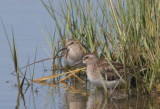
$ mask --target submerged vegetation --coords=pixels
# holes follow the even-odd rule
[[[70,0],[62,1],[64,0],[57,1],[60,3],[60,7],[56,10],[57,8],[53,0],[48,0],[48,2],[41,0],[46,9],[51,16],[56,26],[56,33],[59,37],[58,41],[62,41],[62,46],[65,40],[71,38],[76,38],[86,46],[88,52],[94,52],[106,59],[112,61],[117,61],[123,63],[124,69],[128,66],[130,66],[135,70],[135,74],[133,75],[136,79],[137,86],[136,89],[137,93],[150,93],[154,91],[160,91],[160,55],[159,57],[160,51],[160,0],[99,0],[95,1],[85,0]],[[138,68],[142,69],[141,73],[136,71],[137,67]],[[53,40],[52,39],[51,45],[58,43]],[[61,47],[59,44],[57,48]]]

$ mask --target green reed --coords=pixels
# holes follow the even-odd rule
[[[11,54],[11,56],[14,66],[15,74],[16,72],[17,83],[19,91],[23,91],[22,90],[24,83],[25,80],[29,83],[27,79],[26,78],[27,67],[24,73],[23,75],[21,71],[19,68],[18,56],[17,52],[16,43],[15,41],[13,29],[12,30],[12,43],[10,40],[7,32],[3,21],[2,22],[2,18],[1,21],[5,34],[5,35],[7,39]],[[22,79],[20,79],[21,77],[22,75]]]
[[[13,40],[12,45],[9,39],[9,37],[4,24],[1,18],[1,23],[2,23],[6,38],[7,38],[8,43],[11,53],[12,59],[13,61],[16,74],[18,86],[19,89],[21,85],[20,81],[19,72],[18,66],[19,68],[18,61],[17,52],[16,45],[14,37],[13,29],[12,32]]]
[[[118,61],[124,63],[124,69],[126,69],[126,66],[131,66],[135,71],[134,75],[136,79],[137,87],[137,92],[141,91],[150,93],[157,88],[160,83],[160,77],[159,73],[160,65],[160,46],[159,48],[160,42],[160,27],[159,29],[160,23],[160,1],[158,0],[99,0],[95,1],[85,0],[69,0],[65,1],[61,0],[56,1],[60,6],[58,10],[54,7],[54,0],[48,0],[48,2],[44,2],[44,0],[41,0],[43,4],[51,16],[53,20],[56,25],[57,30],[57,34],[60,36],[58,40],[64,40],[67,38],[76,38],[86,46],[88,52],[94,52],[100,54],[100,56],[105,57],[111,61]],[[141,69],[143,68],[147,70],[140,72],[136,69]]]

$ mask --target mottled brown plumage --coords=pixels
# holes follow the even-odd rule
[[[83,63],[87,65],[87,69],[86,70],[88,79],[97,86],[102,86],[102,82],[104,80],[107,87],[110,88],[114,88],[117,84],[121,84],[123,83],[121,79],[119,78],[121,77],[123,78],[125,74],[124,75],[124,71],[123,64],[115,62],[111,62],[111,64],[106,61],[108,60],[102,60],[98,59],[98,58],[95,54],[91,53],[84,55],[82,59]],[[131,73],[133,72],[131,68],[129,67],[127,67],[126,70],[126,74]],[[127,76],[128,79],[130,79],[130,76]],[[116,72],[117,70],[118,74]],[[112,66],[113,64],[113,68]],[[114,69],[115,67],[115,71]],[[102,79],[103,77],[103,80]]]
[[[124,69],[123,64],[116,62],[111,62],[112,66],[113,64],[113,68],[110,64],[105,60],[99,60],[99,62],[97,62],[97,66],[98,66],[100,70],[101,68],[101,73],[105,80],[106,80],[106,79],[110,81],[111,80],[113,80],[120,79],[120,78],[116,72],[117,70],[119,74],[119,75],[123,77],[124,77]],[[129,72],[133,72],[131,68],[129,67],[127,67],[126,71],[128,75]],[[105,76],[106,72],[107,74],[107,79]],[[113,69],[114,66],[115,69],[116,70]]]

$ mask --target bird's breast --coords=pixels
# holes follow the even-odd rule
[[[92,82],[93,82],[98,79],[99,79],[100,75],[99,74],[95,69],[96,69],[96,67],[91,65],[88,65],[86,71],[88,79]]]
[[[65,64],[72,66],[73,65],[79,61],[80,61],[83,55],[83,54],[84,53],[75,51],[73,49],[69,50],[65,55],[65,59],[64,57],[65,61]]]

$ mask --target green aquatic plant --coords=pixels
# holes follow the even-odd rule
[[[4,24],[3,20],[1,18],[1,22],[5,33],[6,39],[7,39],[11,54],[11,57],[13,62],[14,68],[14,72],[16,73],[17,83],[17,84],[19,91],[22,91],[24,83],[24,81],[27,81],[28,84],[29,85],[30,84],[28,80],[26,78],[26,76],[27,68],[26,68],[24,73],[22,73],[19,67],[19,63],[18,58],[17,49],[14,35],[13,28],[12,31],[12,38],[13,36],[12,43],[9,39],[9,37]]]
[[[59,36],[59,40],[64,40],[67,38],[76,38],[86,46],[88,52],[94,52],[98,54],[102,57],[104,57],[111,61],[117,61],[123,63],[125,70],[127,66],[131,66],[135,72],[133,76],[136,78],[137,88],[136,86],[137,92],[149,93],[155,90],[160,83],[159,68],[160,70],[160,56],[159,58],[160,50],[160,27],[159,29],[160,23],[160,1],[158,0],[117,0],[99,0],[95,1],[85,0],[70,0],[64,1],[60,0],[58,1],[48,0],[48,2],[41,0],[46,9],[51,16],[55,24],[57,29],[57,33],[60,37]],[[59,2],[60,5],[57,12],[55,5],[55,2]],[[126,84],[126,90],[130,87]],[[137,69],[141,69],[139,73]]]
[[[18,87],[19,89],[21,86],[21,84],[19,74],[19,70],[18,59],[17,54],[16,43],[15,42],[13,30],[12,31],[13,40],[12,44],[13,44],[12,46],[8,36],[5,26],[1,18],[1,23],[2,23],[6,38],[7,38],[8,43],[11,53],[12,58],[14,65],[15,70],[17,79]]]

